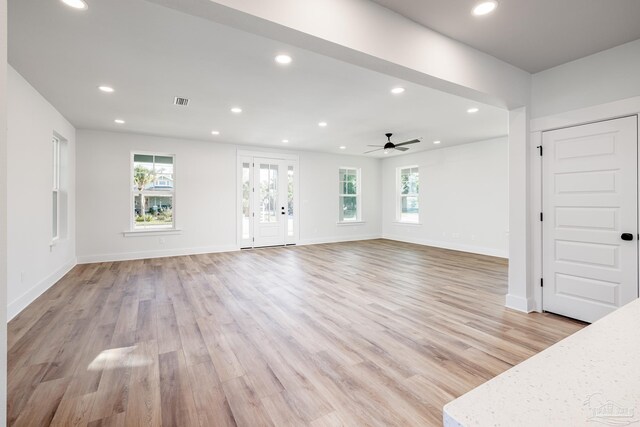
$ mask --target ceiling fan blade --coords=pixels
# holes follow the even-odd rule
[[[412,140],[404,142],[397,144],[395,144],[396,147],[406,145],[418,143],[421,141],[419,139],[415,139],[413,140]]]
[[[400,147],[396,146],[395,149],[400,151],[404,151],[402,152],[409,150],[409,147]]]
[[[373,147],[385,147],[382,145],[368,145],[366,146]]]
[[[365,152],[364,154],[372,153],[373,152],[383,150],[383,148],[377,148],[379,149],[375,149],[370,151]]]

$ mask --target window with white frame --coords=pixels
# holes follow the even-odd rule
[[[360,198],[360,169],[354,168],[345,168],[339,168],[339,222],[353,222],[360,221],[361,217]]]
[[[52,187],[52,240],[54,241],[59,239],[60,235],[60,174],[60,141],[55,135],[52,139],[53,157],[52,162],[53,166]]]
[[[402,167],[397,169],[398,177],[398,184],[397,193],[398,197],[397,204],[397,220],[401,222],[415,223],[419,223],[419,168],[416,166]]]
[[[132,230],[170,229],[175,227],[174,218],[174,155],[163,155],[134,153],[132,159],[132,204],[133,208],[132,217]]]

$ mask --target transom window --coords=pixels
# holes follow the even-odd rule
[[[397,213],[397,220],[401,222],[419,223],[419,168],[416,166],[398,168],[398,181],[399,185],[397,191],[398,196]]]
[[[140,154],[133,154],[132,175],[132,230],[139,230],[174,228],[174,156],[170,155]]]
[[[349,222],[360,221],[360,169],[354,168],[339,168],[339,222]]]

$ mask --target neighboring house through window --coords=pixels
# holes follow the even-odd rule
[[[356,222],[361,220],[360,191],[360,169],[356,168],[349,168],[345,167],[339,169],[339,222]]]
[[[163,155],[135,153],[132,160],[132,203],[133,207],[132,218],[132,230],[164,229],[175,228],[174,215],[174,182],[175,178],[174,171],[174,155]]]
[[[406,167],[401,167],[397,169],[398,179],[397,198],[397,220],[401,222],[414,223],[419,223],[419,168],[416,166],[408,166]]]

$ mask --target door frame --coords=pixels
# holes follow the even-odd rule
[[[236,181],[235,179],[236,203],[235,215],[236,219],[236,242],[238,248],[252,248],[253,244],[249,246],[245,244],[242,238],[242,220],[241,216],[243,199],[242,189],[240,184],[242,180],[242,164],[248,161],[253,165],[254,158],[266,158],[275,160],[292,162],[294,165],[294,180],[293,184],[294,190],[294,226],[292,238],[286,237],[285,241],[286,245],[298,244],[299,240],[300,220],[300,178],[299,155],[290,153],[253,150],[244,150],[238,149],[236,154]],[[251,238],[254,238],[254,222],[252,218],[250,222],[250,230]],[[255,199],[252,194],[250,203],[252,213],[255,213],[253,204]],[[253,184],[253,166],[250,179]]]
[[[543,210],[542,206],[543,198],[542,188],[543,164],[538,147],[542,145],[542,133],[549,131],[632,116],[637,116],[640,124],[640,96],[570,111],[538,118],[530,120],[528,155],[529,159],[531,185],[529,197],[530,202],[529,217],[529,237],[532,243],[527,247],[531,254],[527,259],[529,263],[528,289],[534,289],[529,294],[531,311],[543,312],[543,300],[541,282],[543,275],[543,228],[539,216]],[[640,189],[640,128],[638,134],[638,181]],[[638,281],[640,289],[640,277]]]

